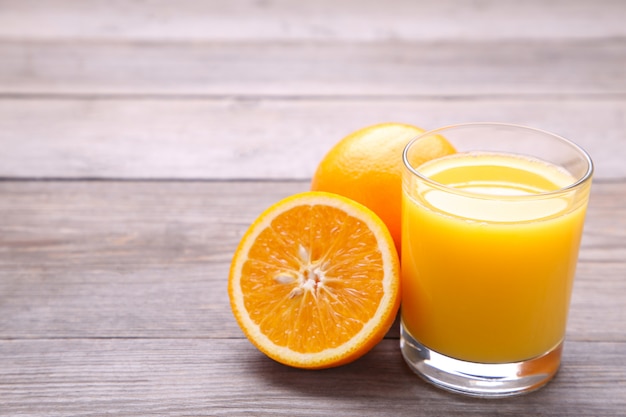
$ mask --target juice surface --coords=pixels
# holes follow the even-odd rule
[[[403,325],[418,341],[434,351],[462,360],[486,363],[499,363],[525,360],[541,355],[558,345],[564,337],[568,309],[586,208],[585,199],[575,198],[574,192],[546,195],[542,193],[558,190],[576,181],[570,174],[552,165],[507,154],[464,154],[460,153],[424,164],[419,171],[437,182],[457,189],[459,194],[422,184],[404,183],[403,198],[402,264],[403,294],[402,315]],[[521,195],[533,197],[520,200]]]

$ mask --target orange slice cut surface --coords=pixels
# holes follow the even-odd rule
[[[290,366],[315,369],[336,366],[350,362],[363,355],[382,339],[394,321],[400,302],[398,257],[391,236],[383,222],[369,209],[347,198],[325,192],[305,192],[282,200],[265,211],[250,227],[239,244],[231,265],[228,291],[233,312],[243,332],[256,347],[274,360]]]

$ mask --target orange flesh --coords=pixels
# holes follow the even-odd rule
[[[383,281],[384,276],[382,255],[378,249],[376,238],[367,225],[337,208],[321,205],[295,207],[279,215],[272,221],[271,226],[262,231],[251,248],[241,273],[241,284],[245,308],[263,333],[275,344],[302,353],[315,353],[344,344],[357,334],[376,311],[384,294]]]

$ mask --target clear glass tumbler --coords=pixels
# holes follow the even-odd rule
[[[447,390],[482,397],[510,396],[534,390],[549,382],[559,368],[569,306],[594,165],[588,154],[574,143],[551,133],[523,126],[495,123],[469,123],[446,127],[425,133],[409,142],[404,152],[402,224],[402,298],[401,351],[409,367],[426,380]],[[457,153],[422,164],[418,163],[425,141],[431,140],[444,138],[456,148]]]

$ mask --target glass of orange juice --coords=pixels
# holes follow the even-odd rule
[[[509,396],[535,390],[549,381],[559,369],[569,305],[593,171],[593,162],[584,150],[564,138],[544,131],[516,125],[493,123],[469,123],[446,127],[425,133],[411,141],[404,151],[402,223],[402,266],[401,351],[410,368],[429,382],[448,390],[481,397]],[[457,153],[420,164],[419,142],[434,135],[445,138],[456,148]]]

